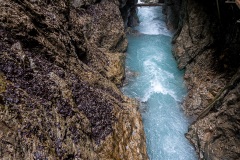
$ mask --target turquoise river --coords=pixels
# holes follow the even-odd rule
[[[128,46],[126,62],[127,84],[122,89],[124,94],[137,99],[141,102],[140,110],[141,110],[147,143],[147,149],[150,160],[196,160],[197,158],[194,149],[187,140],[184,135],[187,131],[189,123],[181,108],[181,103],[186,93],[186,89],[183,80],[183,72],[178,70],[176,62],[171,52],[171,41],[172,35],[166,28],[161,7],[139,7],[138,14],[140,21],[139,26],[134,29],[139,31],[139,34],[131,35],[128,36],[129,46]]]

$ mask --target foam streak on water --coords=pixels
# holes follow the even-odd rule
[[[193,148],[184,136],[187,131],[188,122],[181,110],[180,103],[187,92],[183,83],[183,73],[178,70],[174,59],[171,53],[171,34],[167,30],[161,12],[161,7],[143,7],[138,9],[138,13],[141,24],[135,28],[143,34],[136,36],[128,36],[129,44],[126,62],[126,68],[138,73],[138,76],[131,79],[129,79],[129,84],[122,89],[125,94],[131,97],[136,98],[142,102],[144,107],[142,114],[145,132],[147,139],[147,147],[149,158],[152,160],[193,160],[197,159]]]

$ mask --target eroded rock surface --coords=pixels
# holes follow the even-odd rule
[[[166,24],[169,30],[173,32],[178,28],[181,16],[180,13],[181,15],[182,0],[164,0],[163,13],[166,15],[165,22],[166,20]]]
[[[227,159],[232,160],[239,159],[240,155],[240,142],[239,133],[240,127],[239,100],[240,96],[239,87],[239,73],[240,45],[239,26],[236,22],[240,15],[240,11],[236,4],[227,4],[223,1],[219,1],[219,6],[220,14],[218,14],[216,1],[210,1],[184,0],[181,5],[181,9],[178,11],[180,15],[179,22],[173,41],[174,46],[173,49],[174,55],[178,63],[179,68],[186,70],[184,77],[189,91],[183,104],[184,109],[186,114],[195,118],[196,120],[190,127],[186,137],[192,142],[195,147],[200,159],[205,159],[209,160],[218,159]],[[175,0],[171,1],[175,4]],[[167,13],[172,11],[165,11]],[[167,7],[171,9],[173,7]]]
[[[205,110],[199,117],[197,121],[191,126],[187,135],[187,136],[196,147],[197,151],[199,154],[200,158],[205,159],[230,159],[232,160],[239,159],[240,153],[240,139],[239,135],[240,127],[239,123],[240,121],[240,76],[240,72],[237,72],[227,86],[218,94],[214,100]]]
[[[116,85],[121,85],[124,74],[124,54],[127,44],[124,31],[124,27],[119,9],[125,5],[127,1],[107,0],[103,1],[91,0],[80,1],[76,0],[49,1],[45,0],[0,0],[0,7],[0,149],[0,159],[87,159],[91,160],[98,159],[147,159],[145,144],[145,138],[141,119],[136,102],[122,95]]]

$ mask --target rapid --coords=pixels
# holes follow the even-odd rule
[[[167,29],[164,20],[161,7],[139,7],[138,11],[138,15],[140,22],[139,26],[134,28],[140,34],[128,35],[129,46],[128,47],[126,61],[126,78],[127,84],[122,89],[124,94],[137,99],[141,102],[140,110],[142,115],[147,144],[147,149],[150,160],[196,160],[197,158],[194,149],[185,137],[184,135],[187,131],[189,123],[188,119],[185,116],[181,107],[181,103],[187,91],[183,79],[183,75],[184,71],[179,71],[175,60],[171,52],[171,44],[172,34]]]

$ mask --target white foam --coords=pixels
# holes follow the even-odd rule
[[[169,81],[169,79],[173,79],[174,77],[175,76],[171,73],[161,69],[157,64],[152,61],[153,57],[145,61],[144,62],[144,72],[147,79],[149,79],[149,81],[150,85],[148,89],[145,93],[144,98],[143,96],[142,101],[146,102],[151,96],[152,94],[156,93],[160,93],[166,95],[168,94],[176,100],[177,100],[177,96],[176,96],[174,91],[170,88],[167,88]],[[161,60],[161,58],[158,59]],[[156,58],[155,56],[154,58]]]
[[[161,35],[172,36],[172,33],[168,30],[167,29],[166,25],[164,21],[164,20],[159,17],[159,14],[155,14],[161,12],[161,8],[159,7],[142,7],[137,10],[139,10],[139,14],[138,14],[141,21],[141,22],[138,27],[135,28],[141,32],[141,33],[149,35]]]
[[[163,147],[164,146],[163,148],[165,150],[163,151],[169,154],[176,153],[176,148],[175,150],[176,146],[176,141],[179,141],[177,140],[172,136],[169,135],[169,136],[164,137],[163,141],[164,139],[163,145],[164,143]]]
[[[155,93],[160,93],[165,95],[169,95],[176,100],[178,99],[176,95],[175,96],[175,92],[169,89],[162,86],[161,83],[160,83],[156,80],[150,80],[150,84],[151,84],[147,91],[145,93],[142,99],[140,99],[144,102],[148,101],[149,98]]]
[[[161,62],[162,58],[160,57],[155,56],[153,57],[152,57],[148,59],[145,61],[144,61],[143,65],[144,63],[144,68],[146,73],[149,73],[160,79],[162,78],[163,79],[174,79],[174,74],[160,68],[154,61]]]

